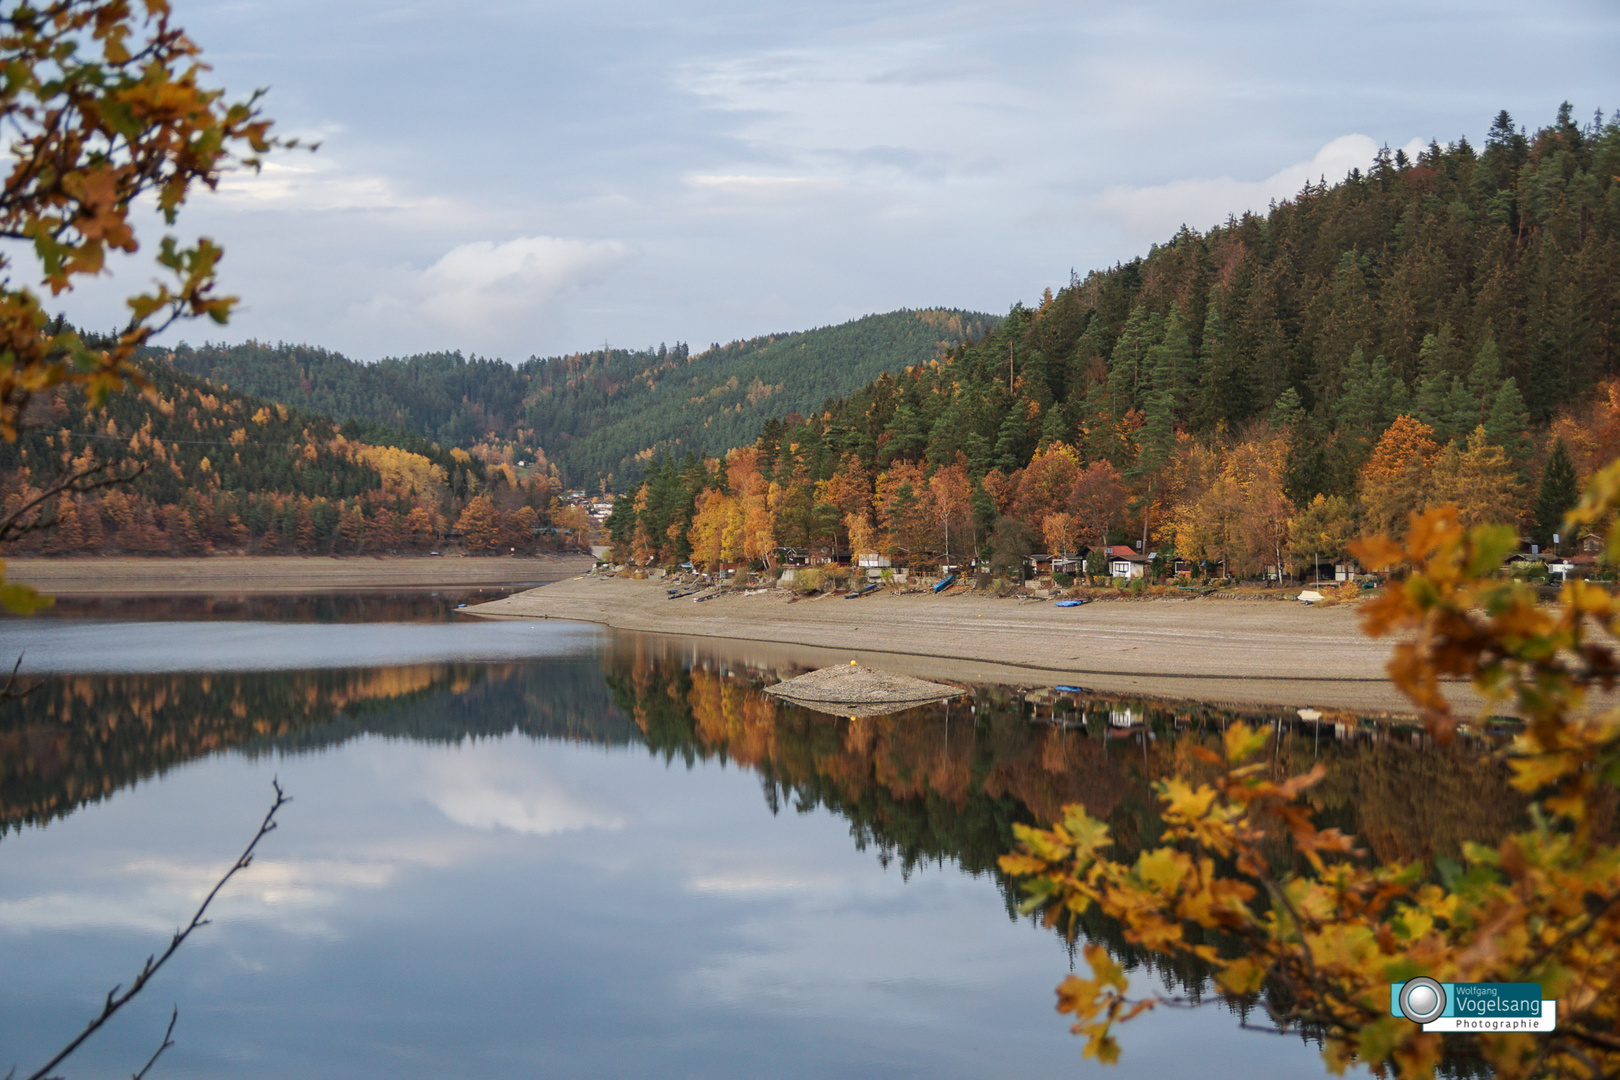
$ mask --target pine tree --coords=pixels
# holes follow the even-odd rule
[[[1067,419],[1065,410],[1061,404],[1053,404],[1046,412],[1042,425],[1039,446],[1044,447],[1057,442],[1070,442],[1072,437],[1072,426]]]
[[[1523,400],[1519,393],[1516,380],[1510,377],[1502,383],[1496,394],[1484,426],[1489,440],[1492,444],[1502,447],[1522,474],[1531,454],[1530,440],[1528,435],[1529,417]]]
[[[1173,305],[1164,326],[1163,339],[1148,351],[1147,361],[1154,391],[1169,395],[1173,419],[1183,419],[1189,414],[1194,390],[1197,385],[1197,360],[1179,306]]]
[[[1207,306],[1200,352],[1202,375],[1197,407],[1194,412],[1194,426],[1201,430],[1209,430],[1224,422],[1231,429],[1251,416],[1254,408],[1252,382],[1242,352],[1234,346],[1226,329],[1217,297],[1212,294]]]
[[[1481,346],[1468,377],[1468,389],[1478,404],[1481,418],[1489,413],[1502,381],[1502,371],[1499,351],[1494,339],[1487,337]]]
[[[1455,440],[1464,439],[1482,420],[1480,403],[1460,377],[1452,376],[1450,390],[1445,401],[1446,437]]]
[[[999,430],[993,454],[996,467],[1008,472],[1024,465],[1029,451],[1026,445],[1028,437],[1028,406],[1024,400],[1015,400],[1009,409]]]
[[[1564,515],[1577,503],[1579,496],[1577,476],[1567,450],[1561,438],[1554,442],[1543,472],[1535,508],[1536,538],[1546,544],[1551,544],[1553,535],[1558,534],[1565,543],[1571,538],[1562,536]]]
[[[1274,404],[1269,417],[1272,427],[1278,429],[1290,428],[1303,418],[1304,412],[1299,395],[1293,387],[1288,387],[1279,397]]]

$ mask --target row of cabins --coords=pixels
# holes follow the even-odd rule
[[[1605,542],[1600,535],[1588,533],[1578,538],[1575,555],[1563,557],[1541,552],[1527,538],[1521,542],[1520,550],[1507,557],[1506,567],[1521,569],[1537,562],[1546,563],[1550,575],[1559,579],[1578,572],[1591,573],[1602,554]],[[776,562],[783,567],[808,567],[832,564],[851,565],[873,572],[895,565],[888,556],[875,553],[855,554],[846,549],[781,547],[775,550]],[[1077,553],[1027,555],[1024,563],[1034,578],[1063,572],[1080,578],[1092,549],[1084,546]],[[1156,552],[1144,554],[1125,544],[1107,548],[1107,574],[1127,581],[1147,575]],[[1321,559],[1309,573],[1310,578],[1325,583],[1341,583],[1354,580],[1363,570],[1353,559]],[[1177,558],[1170,561],[1168,568],[1173,577],[1190,578],[1198,564],[1191,560]],[[1275,566],[1266,566],[1265,579],[1278,582],[1283,577]]]

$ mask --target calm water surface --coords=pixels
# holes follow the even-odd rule
[[[285,600],[174,609],[84,608],[35,622],[0,621],[0,656],[24,655],[37,692],[0,710],[0,1065],[30,1072],[165,940],[252,832],[278,776],[295,801],[202,929],[142,996],[69,1064],[68,1076],[128,1075],[154,1048],[173,1005],[181,1018],[157,1076],[508,1077],[1027,1077],[1033,1075],[1292,1077],[1325,1074],[1312,1044],[1242,1031],[1226,1002],[1150,1015],[1126,1026],[1120,1066],[1096,1066],[1054,1011],[1052,988],[1070,969],[1070,947],[1054,932],[1011,914],[1014,898],[992,867],[1017,822],[1047,822],[1065,802],[1084,801],[1129,846],[1156,833],[1151,786],[1186,740],[1207,737],[1227,713],[988,686],[956,704],[857,722],[779,706],[756,690],[779,676],[734,657],[566,624],[452,622],[454,598]],[[1510,825],[1518,805],[1492,769],[1452,752],[1329,725],[1326,732],[1281,726],[1274,750],[1280,770],[1330,760],[1318,810],[1388,858],[1440,852]],[[1138,971],[1136,984],[1199,991],[1202,973]],[[1131,960],[1114,927],[1086,928]],[[1480,821],[1482,795],[1499,820]]]

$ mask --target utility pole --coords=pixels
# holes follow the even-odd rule
[[[1009,391],[1010,395],[1015,393],[1014,384],[1014,345],[1011,341],[1009,344]]]

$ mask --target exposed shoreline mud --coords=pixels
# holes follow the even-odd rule
[[[1312,707],[1397,716],[1411,716],[1411,706],[1384,674],[1393,642],[1368,638],[1361,632],[1356,603],[1324,608],[1282,603],[1254,604],[1205,599],[1086,604],[1076,608],[979,596],[877,593],[851,601],[834,594],[796,601],[781,590],[724,594],[697,604],[692,598],[669,599],[661,582],[583,575],[466,609],[468,615],[498,618],[551,618],[590,622],[623,630],[735,641],[745,651],[778,645],[812,649],[816,665],[856,660],[872,666],[945,681],[1074,684],[1104,692],[1249,705]],[[1452,684],[1447,690],[1459,711],[1477,708],[1480,702],[1465,684]]]

